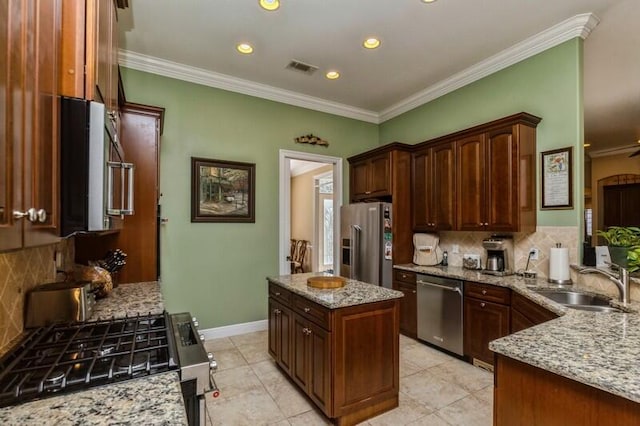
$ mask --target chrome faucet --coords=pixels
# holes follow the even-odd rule
[[[630,284],[629,273],[627,269],[618,265],[618,273],[617,275],[609,271],[603,269],[595,268],[579,268],[578,272],[582,274],[595,273],[599,273],[607,277],[614,282],[619,291],[620,297],[620,301],[623,305],[627,305],[629,303],[630,291]]]

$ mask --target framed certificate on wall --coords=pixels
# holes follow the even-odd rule
[[[572,147],[568,147],[549,151],[541,152],[542,186],[541,194],[542,198],[541,209],[545,210],[558,209],[573,209],[572,167]]]

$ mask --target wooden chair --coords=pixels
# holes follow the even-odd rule
[[[309,243],[307,240],[301,240],[291,239],[290,254],[286,259],[290,261],[291,267],[291,274],[302,273],[304,272],[304,261],[306,254],[307,247]]]

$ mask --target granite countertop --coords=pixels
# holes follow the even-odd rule
[[[39,400],[11,407],[0,408],[0,425],[40,425],[45,424],[68,425],[171,425],[187,425],[187,421],[177,371],[165,373],[93,388],[78,392]]]
[[[60,425],[135,425],[139,424],[152,425],[186,425],[187,421],[185,408],[180,386],[180,379],[177,372],[173,371],[110,384],[85,390],[30,402],[15,406],[0,408],[0,425],[40,425],[44,423]],[[104,319],[149,314],[158,314],[164,312],[164,305],[158,281],[119,285],[106,297],[97,301],[90,320]]]
[[[403,297],[403,293],[398,291],[375,285],[355,280],[348,279],[344,287],[336,289],[318,289],[307,286],[307,278],[314,276],[329,276],[332,274],[320,273],[303,273],[299,274],[271,277],[267,277],[268,280],[283,287],[312,301],[331,309],[335,309],[344,307],[395,299]]]
[[[625,308],[629,313],[586,312],[568,308],[534,292],[533,289],[556,287],[541,279],[525,279],[517,276],[497,277],[457,267],[426,267],[408,264],[394,266],[395,268],[420,273],[449,277],[510,288],[555,313],[560,317],[491,342],[488,348],[497,353],[636,402],[640,402],[640,364],[638,360],[638,349],[640,345],[640,305],[635,301]],[[612,306],[622,307],[617,300],[612,300]],[[578,291],[584,292],[577,286]]]
[[[108,319],[113,317],[120,318],[127,316],[131,316],[149,314],[161,314],[164,310],[164,303],[158,282],[140,282],[142,283],[122,284],[112,290],[107,297],[98,300],[95,306],[92,314],[89,320]]]

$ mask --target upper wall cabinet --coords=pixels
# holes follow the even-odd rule
[[[58,120],[59,116],[58,89],[58,63],[60,43],[60,27],[62,0],[42,0],[38,1],[6,0],[0,3],[0,54],[2,58],[0,70],[0,93],[4,94],[0,100],[0,174],[0,251],[52,243],[58,241],[58,159],[59,153]]]
[[[64,96],[83,98],[104,103],[112,118],[117,119],[118,97],[118,76],[117,53],[118,49],[117,16],[117,7],[124,8],[122,0],[79,0],[77,1],[65,1],[63,7],[62,47],[60,81],[61,91]]]
[[[391,173],[392,169],[392,152],[385,152],[380,154],[350,162],[351,166],[350,180],[351,184],[351,198],[353,202],[358,200],[391,196],[392,177]]]
[[[382,147],[348,158],[350,166],[350,198],[351,202],[378,200],[392,203],[393,262],[397,264],[410,262],[413,254],[411,222],[411,196],[410,191],[411,153],[412,146],[399,143],[392,143]]]
[[[454,230],[504,232],[534,232],[536,225],[536,128],[541,119],[526,113],[521,113],[416,145],[412,157],[412,176],[413,230],[420,231]]]
[[[455,196],[456,190],[455,185],[456,163],[454,142],[444,142],[429,146],[425,146],[412,153],[412,178],[411,182],[413,206],[413,230],[418,231],[450,230],[455,229]]]
[[[456,141],[456,152],[459,164],[457,171],[457,217],[459,230],[478,230],[500,232],[534,232],[536,225],[536,176],[535,172],[536,158],[536,146],[535,127],[540,120],[529,115],[530,120],[526,122],[504,123],[482,133],[465,137]]]

